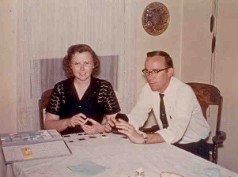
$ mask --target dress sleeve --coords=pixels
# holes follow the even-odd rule
[[[105,114],[113,114],[119,112],[121,110],[115,93],[111,84],[112,83],[106,82],[108,81],[103,81],[101,84],[99,94],[99,102],[103,102],[105,109]]]
[[[56,84],[50,97],[48,104],[46,108],[46,112],[48,112],[56,115],[60,115],[60,111],[62,106],[63,98],[62,93],[63,95],[63,89],[62,84]]]

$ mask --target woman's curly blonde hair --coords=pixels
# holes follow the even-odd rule
[[[70,66],[73,55],[78,52],[78,53],[89,52],[91,55],[93,59],[94,67],[92,71],[92,75],[95,76],[97,76],[100,72],[100,62],[99,58],[92,48],[89,46],[85,44],[75,44],[77,45],[73,45],[68,48],[67,55],[64,57],[63,62],[63,68],[67,77],[74,77],[73,72]]]

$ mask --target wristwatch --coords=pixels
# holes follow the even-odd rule
[[[143,136],[144,140],[144,144],[146,144],[148,140],[148,137],[146,133],[142,132],[141,133]]]

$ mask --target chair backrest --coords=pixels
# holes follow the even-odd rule
[[[40,124],[40,128],[43,129],[44,129],[45,121],[45,108],[46,108],[49,101],[49,99],[53,90],[54,89],[51,89],[44,91],[40,99],[39,100],[38,105],[39,103],[39,110]]]
[[[216,126],[216,132],[220,130],[221,113],[222,109],[223,97],[222,97],[220,92],[219,89],[212,85],[203,83],[188,83],[186,84],[190,85],[195,93],[198,100],[202,109],[204,117],[207,119],[207,110],[210,105],[217,105],[218,107],[217,117]]]
[[[212,138],[212,143],[208,143],[210,150],[211,153],[210,160],[211,161],[215,163],[217,163],[218,155],[218,148],[223,146],[223,142],[225,141],[226,137],[226,133],[222,131],[220,131],[221,113],[222,110],[223,98],[218,88],[215,87],[215,86],[203,83],[188,83],[186,84],[190,85],[194,92],[199,102],[203,112],[204,117],[207,119],[207,110],[210,105],[217,105],[218,107],[216,125],[216,130],[215,134]]]

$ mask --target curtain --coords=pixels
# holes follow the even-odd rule
[[[110,58],[117,59],[113,64],[110,62],[104,62],[102,70],[105,70],[103,77],[110,78],[112,70],[116,77],[111,80],[109,79],[116,88],[116,92],[122,108],[122,112],[126,113],[131,109],[135,102],[136,96],[135,72],[135,24],[133,2],[125,0],[69,0],[65,1],[59,0],[17,0],[18,12],[18,26],[17,31],[18,35],[17,46],[17,119],[17,127],[18,131],[36,130],[40,128],[39,119],[38,101],[44,89],[51,87],[58,81],[65,77],[62,71],[62,59],[66,54],[68,47],[74,44],[83,43],[90,45],[101,58],[101,60]]]

